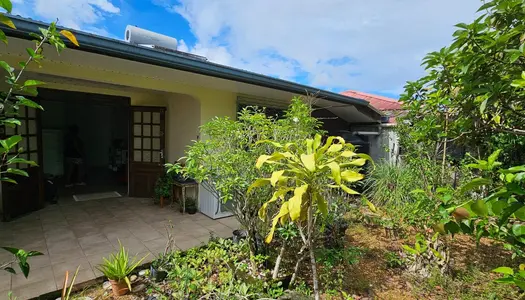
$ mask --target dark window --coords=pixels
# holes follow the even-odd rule
[[[283,118],[285,114],[285,110],[283,109],[274,108],[268,107],[263,107],[255,105],[239,104],[238,103],[237,109],[237,113],[241,112],[244,108],[255,107],[259,107],[259,108],[264,110],[266,116],[271,117],[275,117],[279,119]]]

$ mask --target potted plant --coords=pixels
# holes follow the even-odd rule
[[[161,207],[163,207],[166,200],[170,198],[172,189],[172,178],[169,174],[164,174],[158,178],[155,184],[154,193],[155,191],[155,203],[159,203],[160,202]]]
[[[104,262],[96,268],[103,273],[108,279],[111,284],[114,296],[119,296],[127,294],[131,289],[131,284],[128,277],[134,270],[149,254],[138,260],[134,257],[130,259],[128,252],[119,241],[120,249],[116,254],[111,254],[109,258],[103,258]]]
[[[185,211],[190,214],[195,214],[197,211],[197,203],[195,199],[196,198],[188,197],[187,196],[185,203]]]
[[[167,277],[167,274],[166,267],[169,262],[169,256],[167,255],[159,255],[156,260],[153,261],[150,267],[150,278],[155,281],[159,282],[163,280]]]
[[[164,251],[156,257],[156,258],[152,263],[150,267],[150,278],[157,282],[164,280],[167,276],[167,266],[169,265],[174,246],[174,240],[172,231],[173,229],[173,225],[170,220],[166,227],[167,240]]]

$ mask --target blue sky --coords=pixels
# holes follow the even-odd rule
[[[471,21],[481,2],[477,0],[289,0],[58,0],[14,0],[15,14],[44,21],[59,19],[61,25],[123,40],[125,27],[129,24],[170,36],[179,40],[179,50],[205,56],[211,61],[336,92],[351,89],[398,98],[406,81],[416,79],[424,74],[419,62],[427,52],[436,50],[450,43],[455,23]]]

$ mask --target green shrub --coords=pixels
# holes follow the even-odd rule
[[[390,268],[399,268],[403,266],[405,262],[404,261],[397,252],[389,251],[385,253],[385,257],[387,265]]]
[[[373,168],[365,179],[365,194],[374,204],[383,206],[396,207],[402,207],[409,203],[413,203],[416,201],[410,192],[422,186],[422,180],[421,175],[412,167],[404,163],[394,164],[382,161]]]

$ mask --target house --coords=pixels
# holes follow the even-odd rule
[[[400,150],[399,145],[399,139],[395,130],[396,122],[396,116],[398,116],[403,112],[402,103],[398,100],[382,96],[351,90],[340,93],[343,95],[357,99],[360,99],[368,102],[375,108],[383,114],[380,124],[351,124],[353,132],[368,132],[360,135],[369,142],[371,146],[369,151],[374,161],[378,161],[382,160],[396,163],[399,159]],[[363,126],[369,129],[369,131],[364,131]]]
[[[45,112],[23,108],[20,118],[24,124],[15,130],[5,128],[4,135],[21,134],[24,151],[21,156],[38,162],[39,167],[29,168],[30,178],[20,178],[18,186],[4,184],[1,198],[3,218],[8,219],[44,206],[44,173],[63,175],[62,135],[67,127],[75,124],[85,145],[89,180],[87,190],[91,192],[119,191],[133,197],[152,197],[155,180],[162,173],[164,162],[173,162],[183,156],[185,148],[199,138],[199,127],[217,115],[235,118],[240,105],[257,105],[279,109],[285,108],[293,96],[311,93],[318,96],[316,116],[323,117],[325,129],[332,134],[351,128],[355,124],[380,124],[381,113],[363,99],[316,89],[311,87],[210,62],[203,58],[168,49],[139,46],[123,41],[72,30],[81,47],[71,45],[59,55],[49,46],[45,47],[46,58],[42,63],[42,68],[32,64],[25,73],[25,77],[46,82],[36,99],[44,106]],[[8,47],[2,49],[2,59],[14,66],[27,57],[26,48],[33,46],[30,34],[48,25],[33,20],[12,16],[17,29],[2,28],[10,38]],[[199,210],[213,219],[226,215],[211,194],[201,189],[199,196]],[[124,173],[114,177],[106,173],[110,168]]]

